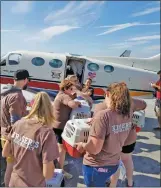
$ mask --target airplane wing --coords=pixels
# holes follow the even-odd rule
[[[131,51],[132,50],[126,50],[119,56],[122,57],[130,57]]]

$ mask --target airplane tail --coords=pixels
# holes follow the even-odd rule
[[[139,67],[150,71],[158,72],[161,68],[160,67],[160,54],[157,55],[147,58],[145,58],[142,63],[138,64],[140,63],[136,63],[135,66],[137,64],[138,67],[141,66],[143,67]]]
[[[131,51],[132,50],[126,50],[119,56],[122,57],[130,57]]]

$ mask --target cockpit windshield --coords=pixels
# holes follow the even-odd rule
[[[7,54],[3,55],[2,54],[1,59],[0,66],[5,66],[6,64],[6,60]]]

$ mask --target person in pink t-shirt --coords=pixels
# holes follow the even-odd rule
[[[2,152],[2,157],[7,157],[12,154],[14,158],[14,164],[9,185],[9,187],[45,187],[46,185],[45,179],[46,180],[53,178],[54,168],[55,170],[54,162],[59,156],[58,145],[57,147],[56,137],[52,129],[53,128],[54,118],[53,113],[52,104],[49,97],[47,93],[43,92],[39,92],[41,93],[36,94],[30,113],[25,117],[17,121],[13,126],[11,131],[8,136]]]
[[[126,169],[127,182],[126,180],[126,182],[129,187],[133,185],[134,184],[133,179],[133,167],[132,152],[134,151],[136,142],[137,135],[136,131],[136,127],[133,127],[130,131],[128,136],[126,140],[122,149],[121,158],[123,162]],[[132,101],[131,108],[133,112],[141,110],[144,110],[146,107],[146,103],[145,101],[140,99],[136,99],[132,98]],[[94,112],[94,117],[99,111],[107,109],[108,107],[106,103],[106,102],[108,99],[107,95],[106,98],[103,102],[102,102],[95,105]],[[116,186],[119,175],[119,173],[117,173],[111,178],[112,180],[113,187],[114,186]]]
[[[110,180],[113,174],[114,174],[118,171],[119,167],[120,160],[122,148],[124,145],[124,143],[127,138],[132,127],[132,118],[133,112],[131,109],[131,100],[130,93],[125,83],[114,83],[109,86],[106,95],[109,97],[106,97],[105,102],[107,106],[106,110],[102,110],[95,114],[93,118],[87,143],[81,143],[83,142],[77,144],[77,150],[82,153],[85,151],[83,162],[83,170],[84,180],[87,187],[100,187],[113,186]]]

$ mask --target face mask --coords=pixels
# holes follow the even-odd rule
[[[27,84],[23,86],[23,90],[26,90],[28,86]]]

